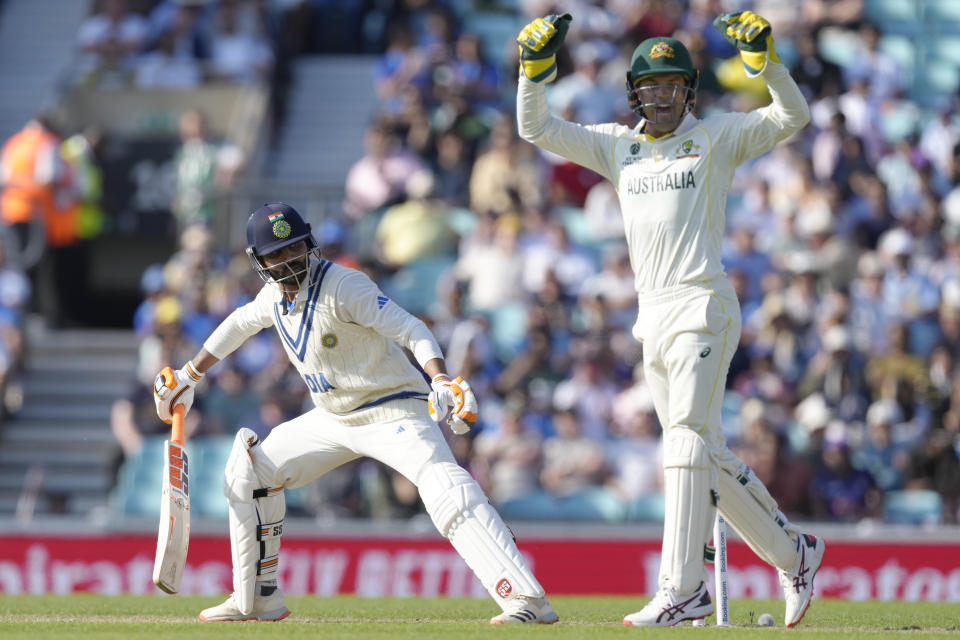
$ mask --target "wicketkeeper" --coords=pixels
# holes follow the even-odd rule
[[[199,613],[202,621],[279,620],[290,614],[276,578],[285,510],[284,489],[300,488],[345,462],[364,456],[384,462],[414,483],[435,526],[449,540],[503,611],[490,623],[555,623],[558,618],[519,551],[511,533],[473,478],[456,463],[437,423],[447,423],[455,434],[465,434],[477,420],[478,403],[468,381],[448,376],[441,350],[427,326],[386,297],[366,275],[323,259],[309,226],[292,206],[273,202],[254,211],[247,222],[247,253],[253,267],[266,283],[254,300],[231,313],[208,338],[198,354],[175,373],[169,384],[161,374],[155,384],[157,414],[168,422],[173,408],[182,403],[189,412],[195,389],[209,367],[230,354],[261,329],[274,327],[290,360],[307,385],[316,408],[274,428],[261,443],[251,429],[239,430],[224,474],[224,492],[228,501],[233,570],[233,594],[222,604]],[[408,348],[432,381],[431,385],[409,361],[401,347]]]
[[[706,586],[704,555],[717,509],[759,556],[778,569],[786,601],[785,626],[799,624],[811,600],[814,579],[826,547],[821,539],[801,532],[785,518],[762,483],[727,447],[721,428],[721,404],[728,368],[739,339],[741,324],[739,303],[720,260],[725,221],[725,200],[737,165],[774,147],[809,121],[808,106],[774,49],[769,22],[750,11],[720,15],[713,24],[738,48],[748,75],[764,78],[773,103],[748,113],[728,113],[699,120],[692,114],[699,75],[684,44],[671,37],[652,37],[636,47],[626,77],[627,100],[641,121],[632,128],[614,123],[584,126],[553,117],[548,110],[544,86],[557,75],[555,55],[567,31],[571,15],[552,15],[532,21],[518,36],[521,58],[517,105],[519,134],[526,140],[601,174],[617,188],[640,308],[633,335],[643,343],[644,370],[664,432],[665,520],[658,593],[641,611],[625,616],[625,625],[665,626],[710,615],[715,610]]]

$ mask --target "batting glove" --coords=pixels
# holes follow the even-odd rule
[[[774,48],[771,25],[767,20],[750,11],[721,14],[714,20],[713,25],[729,42],[738,48],[748,77],[754,77],[762,72],[765,68],[768,60],[777,63],[781,62]]]
[[[431,384],[432,390],[428,398],[428,410],[431,418],[439,424],[446,420],[453,434],[461,435],[467,433],[474,425],[477,419],[478,403],[475,395],[469,383],[459,377],[451,381],[448,376],[441,374],[434,377]]]
[[[165,367],[157,377],[154,386],[154,397],[157,414],[161,420],[169,424],[172,420],[173,408],[178,405],[184,405],[184,415],[188,412],[192,405],[194,397],[194,388],[203,378],[205,374],[198,371],[191,361],[181,369],[174,371],[169,367]]]
[[[533,82],[541,83],[553,81],[557,76],[556,53],[562,44],[568,30],[572,18],[570,14],[555,15],[551,14],[543,18],[537,18],[523,28],[517,38],[520,51],[520,72]]]

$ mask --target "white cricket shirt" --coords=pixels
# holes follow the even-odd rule
[[[584,126],[552,116],[548,111],[544,85],[531,82],[521,73],[518,90],[518,132],[522,138],[602,175],[617,188],[636,286],[640,297],[679,285],[710,280],[725,274],[721,259],[721,244],[725,228],[725,204],[735,167],[750,157],[762,154],[809,122],[809,110],[801,93],[784,66],[769,61],[762,75],[773,99],[771,105],[746,113],[730,113],[699,119],[688,113],[673,133],[657,140],[642,133],[643,121],[633,128],[614,123]]]
[[[392,400],[425,399],[430,388],[420,372],[411,364],[400,346],[408,348],[422,367],[430,359],[443,357],[439,345],[424,323],[387,298],[364,273],[323,260],[310,262],[310,284],[303,287],[289,309],[277,284],[266,283],[255,299],[231,313],[206,341],[203,348],[220,360],[234,351],[248,338],[264,328],[274,326],[288,357],[308,386],[315,406],[343,417],[375,407],[383,407]]]

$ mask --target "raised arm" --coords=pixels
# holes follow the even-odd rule
[[[735,161],[739,163],[750,157],[766,152],[776,144],[803,128],[810,121],[810,111],[805,99],[775,50],[770,22],[749,11],[724,14],[715,19],[714,26],[724,37],[738,48],[748,77],[762,76],[772,97],[772,103],[748,115],[748,123],[741,130]]]
[[[556,78],[555,54],[561,45],[571,18],[568,13],[561,16],[554,15],[538,18],[526,26],[519,34],[517,40],[521,55],[517,102],[518,133],[522,139],[596,172],[610,180],[615,178],[612,166],[612,148],[616,141],[616,125],[584,126],[557,118],[550,113],[547,105],[545,85]]]

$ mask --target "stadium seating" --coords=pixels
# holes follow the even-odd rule
[[[935,525],[941,523],[943,512],[943,498],[935,491],[914,489],[910,490],[892,491],[886,493],[884,503],[884,522],[891,524]]]
[[[866,16],[871,20],[877,23],[882,24],[899,21],[904,22],[916,21],[920,18],[916,0],[869,0],[866,3]]]
[[[508,361],[516,354],[526,335],[527,321],[527,306],[519,301],[515,303],[509,303],[487,313],[491,329],[491,335],[498,355]]]
[[[626,511],[626,519],[631,521],[652,522],[663,522],[665,505],[664,496],[661,492],[643,496],[628,504]]]
[[[137,516],[159,516],[160,500],[164,467],[164,436],[152,436],[146,438],[142,450],[136,455],[126,459],[120,467],[117,484],[111,492],[109,501],[113,511],[118,514]],[[192,457],[191,447],[188,446],[188,456]]]
[[[960,29],[960,3],[955,0],[926,0],[925,5],[925,19],[928,24],[939,24],[942,26],[948,26]],[[877,0],[873,0],[867,4],[872,4]],[[909,0],[900,0],[906,2]]]
[[[436,299],[436,291],[437,283],[444,272],[451,268],[454,263],[454,259],[449,257],[437,257],[417,260],[399,269],[393,276],[383,283],[383,292],[412,314],[424,313]]]

